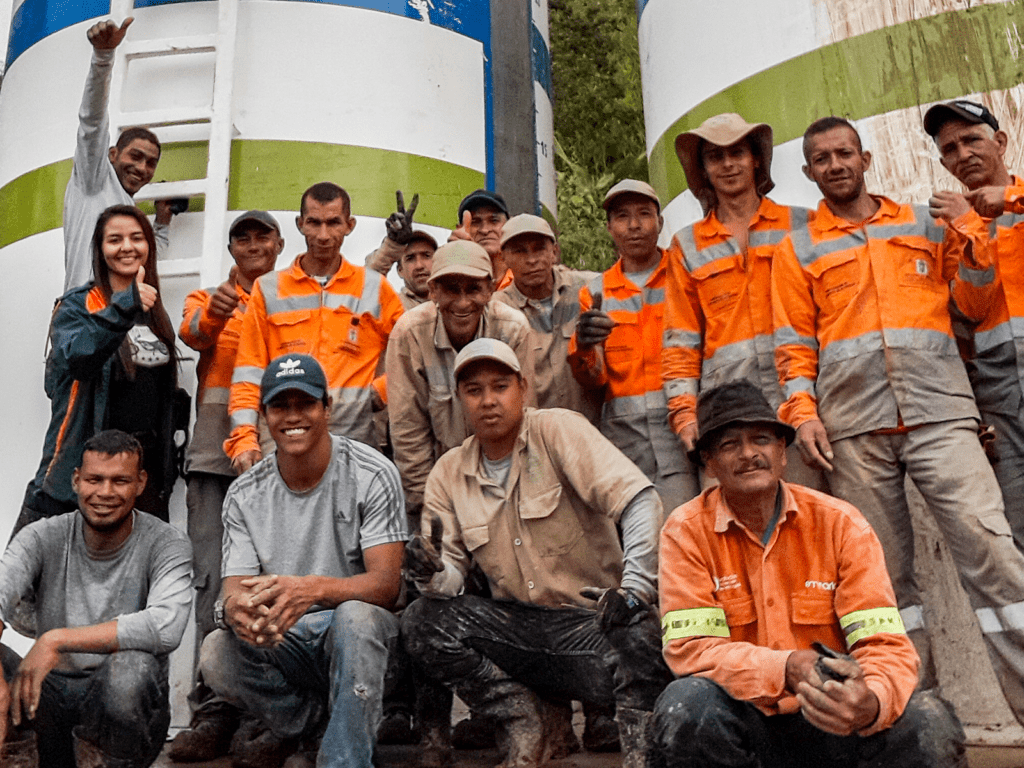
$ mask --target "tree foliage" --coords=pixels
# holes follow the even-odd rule
[[[573,268],[604,270],[615,260],[614,249],[604,227],[605,217],[600,204],[609,187],[622,178],[648,179],[645,145],[635,0],[549,0],[556,156],[558,217],[563,260]]]

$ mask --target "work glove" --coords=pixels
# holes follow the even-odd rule
[[[602,301],[602,294],[598,293],[593,296],[593,303],[592,308],[580,315],[577,325],[577,343],[580,348],[589,348],[603,343],[610,334],[615,325],[614,320],[606,313],[601,311]]]
[[[627,588],[622,587],[611,589],[592,587],[585,587],[579,591],[582,596],[597,602],[597,615],[596,619],[601,633],[607,635],[617,627],[625,627],[633,625],[643,619],[650,612],[650,605],[636,594]]]
[[[444,570],[444,565],[441,555],[443,531],[443,523],[435,514],[430,521],[431,532],[429,538],[425,538],[422,534],[417,534],[406,547],[404,561],[404,568],[408,577],[417,585],[424,585],[430,582],[434,575]]]
[[[397,210],[391,214],[385,222],[388,238],[401,245],[405,245],[413,238],[413,216],[418,205],[418,194],[415,195],[407,211],[405,208],[402,190],[396,190],[396,196]]]

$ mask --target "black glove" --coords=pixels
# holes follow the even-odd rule
[[[606,312],[601,311],[602,299],[602,294],[598,293],[593,296],[593,304],[591,309],[581,314],[577,323],[577,342],[579,347],[584,348],[592,347],[604,342],[613,330],[615,323]]]
[[[435,574],[444,570],[444,564],[441,557],[443,530],[443,524],[439,517],[433,516],[430,521],[431,531],[429,539],[424,538],[421,534],[417,534],[406,547],[404,561],[404,568],[410,579],[417,583],[428,583]]]
[[[405,210],[403,193],[397,189],[396,194],[397,210],[389,216],[385,223],[388,238],[403,246],[413,238],[413,216],[418,204],[418,194],[415,194],[409,209]]]
[[[586,587],[579,591],[583,597],[597,601],[597,614],[596,618],[600,631],[606,635],[614,628],[631,626],[644,618],[650,611],[649,604],[627,588],[607,589],[591,587]]]

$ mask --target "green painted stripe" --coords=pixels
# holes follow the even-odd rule
[[[484,185],[484,172],[416,155],[371,148],[317,143],[258,140],[235,140],[232,146],[229,209],[297,210],[302,192],[314,183],[327,179],[340,183],[351,193],[355,215],[385,218],[395,209],[395,189],[402,189],[407,200],[417,191],[421,199],[415,217],[420,223],[452,228],[459,202],[469,192]],[[27,236],[62,227],[63,195],[71,173],[72,159],[64,159],[26,173],[0,188],[0,249]],[[165,143],[155,179],[169,181],[200,178],[205,172],[208,151],[206,142]],[[189,211],[203,211],[203,199],[192,199]],[[152,205],[144,202],[139,207],[152,214]]]
[[[884,28],[838,42],[783,62],[739,82],[704,101],[676,121],[657,141],[650,154],[650,180],[663,200],[672,200],[688,187],[674,148],[675,136],[700,125],[706,118],[725,112],[738,112],[748,120],[771,123],[776,145],[798,138],[813,120],[831,114],[857,119],[969,94],[1010,88],[1024,81],[1024,56],[1020,56],[1020,34],[1024,32],[1024,0],[982,5],[967,10],[953,11]]]

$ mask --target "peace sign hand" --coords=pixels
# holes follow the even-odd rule
[[[385,223],[388,238],[401,245],[405,245],[412,239],[413,231],[413,217],[418,204],[418,194],[415,194],[407,211],[405,208],[402,190],[396,190],[397,210],[389,216]]]

